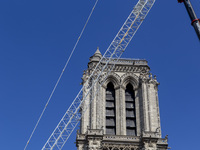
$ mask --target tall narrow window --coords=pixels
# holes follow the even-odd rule
[[[116,133],[116,126],[115,111],[115,91],[114,86],[111,82],[109,83],[108,83],[106,91],[106,134],[115,135]]]
[[[127,135],[131,135],[136,136],[136,123],[135,108],[135,94],[133,88],[133,86],[129,83],[126,87],[125,93],[125,97],[126,111],[126,133]]]

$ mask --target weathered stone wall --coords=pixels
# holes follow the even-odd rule
[[[167,150],[167,139],[161,139],[160,116],[159,112],[158,95],[158,84],[156,77],[153,78],[151,74],[149,73],[150,69],[148,65],[146,60],[140,60],[120,59],[116,64],[112,72],[108,76],[106,71],[105,71],[98,83],[94,87],[91,92],[84,104],[84,109],[88,108],[81,119],[81,128],[80,133],[77,134],[77,140],[76,142],[78,150],[87,150],[91,149],[95,150],[99,149],[104,150],[134,150],[138,149],[159,150]],[[109,82],[113,83],[115,91],[116,119],[116,135],[105,135],[106,126],[105,117],[106,119],[105,99],[106,87]],[[137,136],[126,136],[126,111],[125,96],[125,92],[126,86],[130,83],[133,87],[135,95],[136,126],[137,132]],[[101,57],[99,50],[90,58],[90,62],[88,64],[88,69],[84,71],[83,78],[84,93],[86,93],[88,89],[85,83],[93,69],[94,69]],[[98,88],[102,83],[102,85],[98,90]],[[89,106],[89,104],[92,99],[93,100]],[[109,65],[107,69],[109,69]]]

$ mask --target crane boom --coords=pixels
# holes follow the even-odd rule
[[[104,54],[99,62],[94,69],[85,83],[86,87],[82,87],[81,89],[68,109],[55,129],[43,147],[42,150],[61,150],[64,145],[79,122],[82,116],[87,109],[90,104],[92,100],[88,103],[88,106],[83,108],[83,104],[87,99],[87,98],[95,84],[98,82],[102,75],[105,70],[107,69],[109,70],[107,74],[106,78],[112,70],[115,64],[121,56],[124,51],[135,34],[143,21],[147,15],[153,5],[155,1],[156,0],[139,0],[137,4],[135,6],[125,22],[112,42]],[[84,88],[87,88],[87,94],[86,92],[83,96],[83,92]],[[113,66],[108,68],[107,68],[109,63]],[[104,64],[106,65],[102,66],[102,62],[106,63]],[[90,82],[93,78],[93,82],[91,84]],[[99,85],[100,87],[103,83],[103,82]],[[97,89],[96,94],[99,93]],[[79,112],[81,108],[81,113],[79,113]]]
[[[199,39],[200,41],[200,19],[198,19],[193,8],[191,3],[190,0],[178,0],[179,4],[180,3],[184,2],[184,4],[189,15],[192,22],[191,23],[191,24],[194,28]]]

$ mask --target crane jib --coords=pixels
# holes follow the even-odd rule
[[[42,150],[61,150],[73,131],[80,120],[82,116],[86,111],[93,99],[92,99],[87,103],[86,107],[83,107],[83,103],[87,101],[87,98],[90,93],[92,89],[98,82],[101,78],[101,81],[97,89],[101,86],[104,82],[106,78],[110,73],[114,67],[115,63],[117,62],[135,34],[143,21],[149,12],[155,2],[155,0],[139,0],[137,4],[135,6],[125,22],[104,54],[101,59],[98,63],[95,68],[92,72],[87,80],[84,84],[86,86],[83,86],[66,112],[57,126],[43,147]],[[107,74],[103,78],[105,79],[102,79],[103,71],[104,73],[106,69],[107,70]],[[100,90],[96,90],[95,94],[93,98],[96,96],[99,91]],[[83,90],[84,90],[87,89],[87,92],[83,94]],[[93,79],[93,83],[90,83],[91,79]],[[102,66],[102,64],[103,63],[106,65]],[[81,112],[80,114],[80,110],[81,108]],[[109,64],[109,69],[108,67]]]

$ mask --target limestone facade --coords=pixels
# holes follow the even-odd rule
[[[77,150],[168,150],[168,140],[166,135],[165,139],[161,137],[161,130],[158,97],[158,82],[155,75],[153,78],[146,60],[120,59],[115,64],[115,66],[112,65],[112,60],[98,82],[93,88],[91,93],[87,97],[87,99],[83,105],[82,112],[82,117],[80,125],[80,131],[77,132],[77,137],[76,142]],[[102,56],[98,49],[90,59],[87,70],[85,70],[82,78],[84,90],[83,94],[87,92],[88,85],[84,84]],[[114,67],[111,73],[108,76],[107,73],[111,67]],[[102,66],[107,62],[105,61]]]

